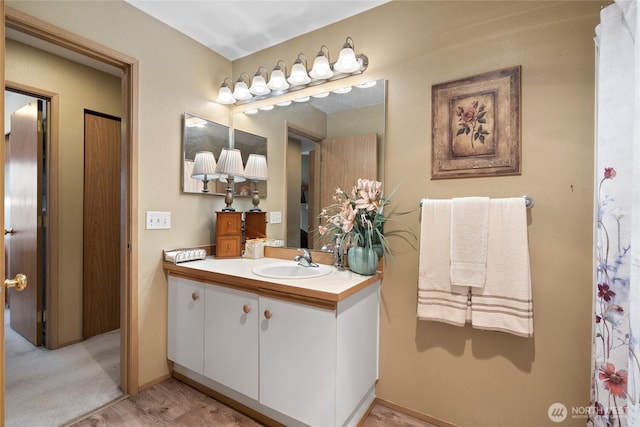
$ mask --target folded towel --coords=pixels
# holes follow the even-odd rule
[[[422,208],[419,261],[418,294],[417,317],[424,320],[432,320],[444,322],[459,326],[463,326],[468,319],[468,295],[451,293],[450,276],[450,250],[451,200],[424,200]]]
[[[507,332],[520,336],[529,337],[533,336],[533,314],[531,289],[530,266],[527,233],[526,205],[523,198],[509,198],[507,199],[492,199],[490,202],[486,281],[483,288],[472,288],[471,307],[472,326],[477,328]]]
[[[450,229],[451,237],[450,241],[451,261],[451,285],[458,286],[483,287],[485,283],[487,252],[487,244],[489,213],[489,197],[467,197],[451,199],[451,225]]]

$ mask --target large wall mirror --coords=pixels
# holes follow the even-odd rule
[[[260,111],[256,114],[236,113],[233,118],[233,125],[268,137],[272,144],[284,146],[286,198],[282,208],[286,245],[292,247],[308,247],[317,250],[324,244],[316,233],[319,213],[323,207],[333,204],[333,195],[337,185],[349,191],[359,177],[383,181],[384,159],[386,83],[383,79],[367,85],[356,86],[346,93],[324,93],[305,102],[293,102],[287,106],[276,106],[270,111]]]
[[[218,160],[223,148],[230,147],[239,149],[242,155],[243,165],[246,165],[249,154],[261,154],[267,157],[267,139],[262,136],[236,129],[230,134],[230,127],[190,114],[186,112],[183,117],[183,154],[182,165],[181,186],[183,193],[222,195],[226,193],[226,182],[216,179],[208,181],[206,193],[203,180],[192,178],[196,154],[203,151],[213,153],[214,159]],[[240,178],[236,178],[234,185],[234,195],[240,197],[251,197],[252,184]],[[266,182],[259,182],[259,193],[261,197],[266,197],[267,193]]]

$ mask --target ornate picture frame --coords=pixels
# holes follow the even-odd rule
[[[439,84],[432,86],[432,168],[431,179],[517,175],[521,173],[520,100],[520,84],[521,66],[508,68],[477,75],[463,79]]]

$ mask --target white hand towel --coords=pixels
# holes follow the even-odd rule
[[[420,243],[417,315],[418,319],[440,321],[462,327],[468,319],[468,296],[451,292],[450,277],[450,253],[449,249],[451,213],[451,200],[424,200],[422,208]]]
[[[451,285],[456,286],[481,287],[485,286],[487,253],[487,243],[489,216],[489,197],[466,197],[452,199],[450,233],[451,231],[451,269],[450,273]]]
[[[533,316],[529,251],[528,247],[526,205],[523,198],[509,198],[507,199],[493,199],[490,203],[486,282],[484,288],[472,288],[472,326],[476,328],[506,332],[525,337],[531,337],[533,333]]]

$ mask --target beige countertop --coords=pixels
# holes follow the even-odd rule
[[[347,269],[340,271],[331,265],[331,272],[320,277],[289,279],[279,279],[263,277],[255,274],[251,271],[257,267],[275,263],[282,263],[283,259],[273,258],[248,259],[244,258],[228,258],[220,259],[210,256],[203,260],[192,261],[176,264],[164,263],[163,267],[168,273],[180,276],[257,293],[269,296],[273,296],[328,308],[334,308],[338,302],[361,289],[380,280],[383,275],[364,276],[354,273]]]

